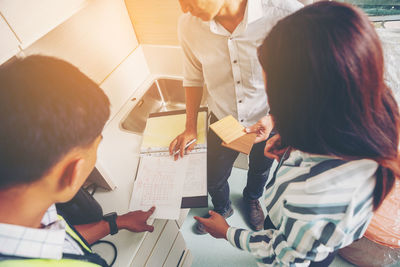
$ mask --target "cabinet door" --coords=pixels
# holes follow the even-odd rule
[[[97,0],[92,1],[66,21],[24,50],[26,55],[36,54],[40,54],[58,57],[71,63],[76,66],[84,73],[96,82],[100,84],[137,46],[137,40],[123,0]],[[53,2],[64,2],[58,0]]]
[[[166,225],[163,231],[152,252],[145,266],[147,267],[162,266],[166,259],[176,237],[178,233],[178,228],[175,221],[173,220],[169,220]]]
[[[0,11],[17,36],[21,42],[23,49],[27,47],[73,15],[77,11],[83,7],[89,0],[56,0],[58,1],[50,0],[0,0]]]
[[[191,252],[189,251],[191,250],[187,250],[184,255],[183,258],[183,259],[180,263],[178,267],[190,267],[192,264],[193,260],[193,256]]]
[[[151,252],[153,251],[154,247],[158,241],[161,237],[160,236],[165,227],[166,220],[155,220],[153,225],[155,230],[151,233],[147,233],[139,249],[136,253],[134,258],[131,264],[132,267],[140,267],[144,266]]]
[[[186,244],[182,235],[179,231],[178,234],[164,264],[163,267],[174,267],[178,266],[179,263],[183,257],[185,252],[186,246]]]
[[[0,17],[0,41],[1,39],[0,46],[0,64],[4,63],[6,61],[13,56],[19,52],[19,46],[18,48],[19,43],[15,36],[7,24],[1,16]]]

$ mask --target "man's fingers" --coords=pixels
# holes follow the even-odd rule
[[[154,206],[152,207],[145,213],[149,214],[147,215],[150,216],[154,213],[156,207]]]
[[[177,151],[184,142],[184,138],[183,138],[179,136],[177,139],[177,141],[173,150],[174,156],[174,160],[177,160],[179,157],[180,152],[175,154],[176,151],[177,153]]]
[[[146,225],[142,228],[145,228],[143,229],[144,231],[153,232],[154,230],[154,226],[150,225]]]
[[[190,145],[187,149],[187,152],[189,152],[193,150],[196,144],[196,142],[194,142],[194,143]]]
[[[179,150],[180,148],[180,152],[179,153],[182,158],[183,158],[185,151],[185,146],[187,142],[184,138],[180,143]]]
[[[170,143],[169,150],[170,155],[172,155],[174,153],[175,147],[177,143],[177,138],[175,139]]]
[[[248,133],[257,133],[259,130],[260,129],[260,125],[257,123],[253,125],[245,128],[245,132]]]

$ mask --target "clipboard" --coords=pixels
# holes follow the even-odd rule
[[[146,123],[146,128],[143,134],[143,138],[141,150],[141,156],[147,155],[160,156],[166,156],[170,157],[168,148],[171,141],[184,130],[186,119],[186,110],[176,110],[174,111],[151,113]],[[208,207],[207,176],[207,143],[206,139],[208,126],[208,107],[202,107],[199,109],[198,122],[198,140],[196,146],[189,154],[197,154],[195,158],[199,159],[199,157],[203,158],[201,162],[205,167],[197,170],[197,172],[202,172],[203,182],[200,187],[204,188],[201,193],[194,195],[189,195],[182,197],[181,208],[191,208]]]

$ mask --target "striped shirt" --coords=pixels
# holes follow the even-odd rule
[[[373,192],[375,185],[375,175],[378,165],[375,161],[366,159],[350,161],[344,161],[331,156],[324,156],[293,151],[277,173],[275,180],[268,181],[265,196],[266,209],[269,217],[276,228],[256,232],[230,227],[227,232],[227,240],[234,246],[251,253],[256,257],[259,266],[308,266],[311,261],[322,261],[332,252],[348,245],[362,237],[372,217],[373,212]]]

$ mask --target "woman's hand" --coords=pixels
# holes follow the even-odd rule
[[[264,150],[264,155],[269,158],[274,159],[275,159],[279,162],[287,149],[287,147],[282,146],[281,140],[281,136],[278,134],[276,134],[267,141]]]
[[[209,212],[210,216],[211,214],[210,218],[204,218],[196,216],[194,218],[198,221],[203,224],[207,232],[211,235],[216,238],[225,238],[226,240],[226,234],[228,230],[229,226],[226,221],[225,218],[218,213],[211,210]]]
[[[155,209],[155,207],[151,207],[148,211],[135,211],[124,214],[117,217],[117,223],[118,229],[125,229],[134,232],[142,232],[146,231],[153,232],[154,228],[152,225],[148,225],[147,222],[148,218],[152,215]]]
[[[246,133],[256,133],[257,135],[254,143],[258,143],[263,141],[267,139],[269,136],[274,126],[273,120],[271,116],[269,115],[262,118],[255,124],[245,129]]]

